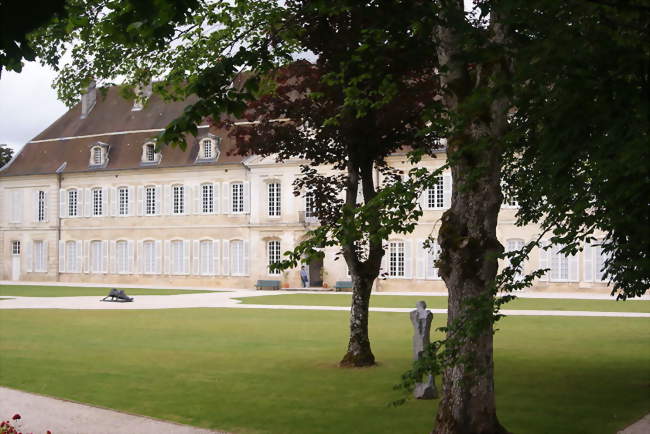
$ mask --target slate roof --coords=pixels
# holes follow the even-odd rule
[[[169,123],[180,115],[186,106],[195,100],[166,102],[156,95],[151,96],[142,110],[132,111],[133,101],[120,97],[118,88],[109,88],[105,96],[97,90],[97,102],[85,119],[81,119],[81,103],[76,105],[28,143],[23,148],[10,164],[0,170],[0,176],[10,176],[48,174],[54,174],[62,164],[66,163],[64,173],[79,172],[90,172],[145,168],[141,165],[142,145],[160,132],[151,130],[163,130]],[[225,131],[211,128],[199,128],[199,137],[188,135],[186,141],[188,145],[186,151],[170,147],[163,147],[160,164],[148,167],[163,168],[215,164],[241,163],[245,157],[234,155],[234,141],[226,135]],[[221,138],[219,158],[213,162],[196,162],[199,146],[198,140],[209,132]],[[89,168],[90,148],[98,142],[109,144],[108,163],[104,168]]]

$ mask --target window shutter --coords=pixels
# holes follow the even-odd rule
[[[428,209],[428,188],[424,188],[420,193],[418,197],[418,202],[422,209]]]
[[[220,269],[221,271],[220,262],[221,255],[220,246],[220,241],[218,240],[214,240],[213,243],[213,262],[214,260],[213,271],[214,275],[220,275]]]
[[[232,191],[229,183],[225,182],[222,185],[222,214],[231,214],[232,195]]]
[[[142,216],[146,214],[144,209],[145,205],[144,194],[145,191],[143,186],[138,186],[137,191],[137,207],[136,211],[138,216]]]
[[[42,257],[43,262],[41,270],[47,272],[49,272],[49,258],[48,241],[44,239],[43,244],[43,259]]]
[[[380,278],[382,274],[387,274],[388,272],[388,255],[389,257],[388,244],[385,242],[383,242],[384,255],[382,256],[380,272]]]
[[[249,241],[244,239],[243,244],[243,273],[245,276],[249,276],[250,271],[249,270]]]
[[[68,216],[67,203],[66,198],[67,200],[66,190],[60,188],[59,193],[59,218],[63,218]]]
[[[109,245],[108,241],[105,240],[101,241],[102,254],[101,273],[105,274],[108,273],[109,251]]]
[[[110,258],[109,263],[109,270],[110,274],[116,274],[117,270],[116,263],[117,265],[117,241],[113,240],[109,240],[109,254]]]
[[[550,250],[544,250],[544,248],[548,246],[548,241],[542,241],[538,249],[539,253],[539,269],[545,269],[549,268],[549,260]],[[540,280],[544,280],[548,281],[550,272],[546,272],[545,276],[542,276]]]
[[[583,255],[583,264],[584,268],[583,273],[584,274],[583,279],[586,282],[592,282],[594,279],[594,249],[591,242],[585,242],[584,246]]]
[[[571,255],[569,256],[568,257],[568,280],[572,282],[578,282],[579,280],[579,275],[578,256],[576,255]]]
[[[33,246],[33,242],[32,240],[28,240],[25,244],[25,250],[24,248],[25,253],[26,271],[28,272],[32,272],[33,270],[33,263],[32,256]]]
[[[90,240],[84,240],[81,248],[78,251],[82,254],[80,270],[78,271],[85,273],[90,273]],[[80,240],[79,243],[82,243]]]
[[[172,270],[173,268],[171,264],[171,241],[169,240],[164,240],[164,274],[172,274]]]
[[[110,211],[109,215],[112,216],[118,216],[119,214],[119,198],[118,189],[114,187],[110,188]]]
[[[38,223],[38,214],[39,206],[38,193],[38,189],[34,189],[33,191],[32,189],[32,201],[33,211],[32,213],[33,217],[33,221],[34,223]]]
[[[202,185],[198,185],[193,187],[194,191],[194,206],[193,213],[196,214],[202,214],[203,212],[202,204],[203,194],[203,189]],[[215,193],[213,190],[213,194]]]
[[[102,190],[102,216],[106,216],[110,215],[109,210],[109,188],[107,187],[103,187]]]
[[[79,240],[77,241],[76,242],[76,254],[77,256],[75,262],[75,269],[73,270],[68,270],[68,272],[80,273],[83,271],[84,261],[83,241]]]
[[[91,189],[86,188],[88,189],[84,189],[84,196],[83,200],[84,204],[83,210],[84,208],[84,217],[90,217],[92,214],[92,207],[93,203],[92,198],[92,194]]]
[[[192,241],[193,247],[193,274],[195,275],[199,275],[200,273],[199,267],[200,263],[199,258],[200,252],[199,254],[200,241],[198,240],[194,240]]]
[[[155,188],[155,215],[161,215],[162,189],[161,185],[156,185]]]
[[[183,274],[188,275],[190,274],[190,251],[191,241],[189,240],[183,240]]]
[[[282,183],[283,191],[281,197],[281,205],[280,207],[281,211],[281,215],[292,216],[294,212],[294,201],[295,197],[293,194],[293,177],[289,177]]]
[[[226,275],[226,276],[230,274],[229,265],[229,240],[223,240],[222,259],[221,264],[222,262],[222,275]]]
[[[155,251],[156,259],[155,264],[156,274],[161,274],[162,272],[162,241],[157,239],[154,243],[155,247]]]
[[[50,198],[50,191],[48,190],[43,190],[44,194],[44,211],[43,215],[44,219],[43,220],[44,222],[48,222],[49,210],[50,206],[49,205]]]
[[[418,239],[416,246],[416,273],[415,275],[416,279],[425,279],[426,276],[425,271],[425,262],[426,252],[424,246],[424,239]]]
[[[245,181],[244,183],[243,181],[243,201],[244,213],[250,213],[250,183],[249,181]]]
[[[222,207],[221,199],[223,195],[221,191],[221,183],[214,183],[213,186],[213,199],[214,213],[220,213],[220,211]]]
[[[183,190],[184,194],[184,210],[183,214],[188,215],[192,214],[192,205],[193,205],[191,201],[191,191],[195,189],[193,185],[185,185]]]
[[[412,240],[404,240],[404,278],[412,278]]]
[[[130,274],[134,274],[135,270],[135,262],[134,241],[132,240],[128,240],[127,243],[127,268],[126,272]]]
[[[59,273],[63,273],[66,271],[65,268],[65,245],[63,240],[59,240],[58,247],[59,251],[58,252],[58,262],[59,260],[58,267]]]
[[[128,216],[132,216],[136,215],[136,203],[135,188],[129,185],[128,190]],[[140,208],[141,210],[141,206],[140,204]]]
[[[164,202],[162,205],[163,213],[166,215],[171,215],[173,212],[173,202],[172,187],[169,185],[165,185],[163,186],[164,194]]]
[[[447,209],[451,207],[452,187],[452,179],[451,175],[443,175],[443,208]]]
[[[137,270],[139,274],[144,274],[144,244],[143,240],[138,240],[137,243],[137,259],[136,257],[137,265]]]

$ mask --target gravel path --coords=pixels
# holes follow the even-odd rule
[[[151,418],[129,414],[107,409],[39,395],[2,387],[0,387],[0,417],[4,420],[10,419],[14,414],[19,414],[22,418],[18,421],[19,430],[23,432],[44,433],[49,430],[54,434],[202,434],[226,433],[183,425]]]

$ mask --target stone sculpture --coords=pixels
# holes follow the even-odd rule
[[[433,315],[430,311],[426,309],[426,305],[425,301],[420,301],[416,303],[416,309],[410,312],[410,318],[414,328],[413,341],[413,359],[418,360],[424,350],[430,343],[430,329]],[[438,394],[433,375],[429,374],[426,382],[422,383],[416,383],[413,393],[416,399],[433,399],[438,397]]]

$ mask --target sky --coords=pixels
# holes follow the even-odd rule
[[[3,69],[0,81],[0,144],[7,144],[17,152],[27,142],[46,128],[54,121],[67,111],[65,105],[57,100],[56,93],[51,87],[56,75],[53,70],[43,67],[36,62],[26,62],[21,73],[9,72]]]

